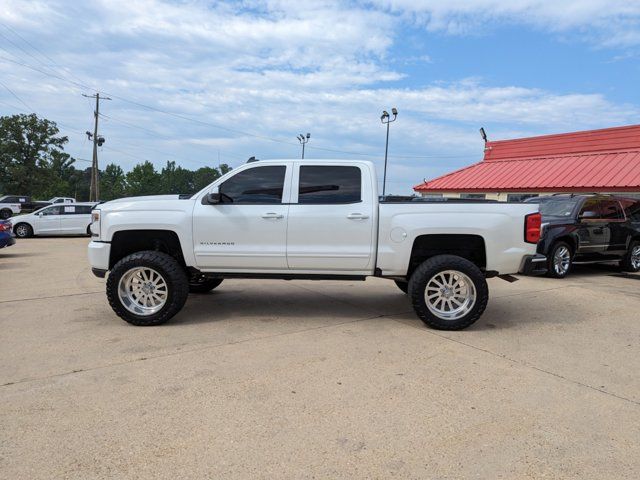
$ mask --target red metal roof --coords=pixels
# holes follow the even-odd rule
[[[467,192],[522,191],[640,191],[640,125],[621,127],[518,139],[487,142],[483,161],[415,186],[414,190],[421,192],[463,191]]]

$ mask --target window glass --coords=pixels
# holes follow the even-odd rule
[[[622,210],[620,205],[618,201],[614,200],[601,200],[600,203],[601,213],[601,217],[608,220],[620,220],[624,218]]]
[[[560,199],[552,197],[544,197],[540,201],[540,212],[543,217],[570,217],[579,200],[578,198]],[[598,212],[595,201],[593,205],[588,207],[597,214]],[[583,211],[587,205],[586,203],[583,207]]]
[[[539,196],[538,194],[507,194],[507,201],[510,202],[523,202],[528,199],[531,198],[535,198]]]
[[[277,204],[282,202],[283,189],[286,170],[286,166],[265,166],[252,168],[238,173],[223,183],[220,187],[220,192],[222,196],[222,203],[259,204]]]
[[[625,210],[626,216],[633,222],[640,222],[640,201],[632,202],[634,201],[626,200],[622,202]]]
[[[599,207],[600,202],[596,199],[587,199],[583,205],[579,214],[579,216],[591,219],[595,219],[600,218],[601,213]]]
[[[460,196],[461,199],[486,199],[486,194],[472,193],[461,193]]]
[[[338,204],[355,203],[361,201],[361,173],[360,168],[351,166],[301,166],[300,171],[298,204]]]
[[[52,206],[54,207],[49,207],[42,210],[42,214],[45,215],[61,215],[62,213],[62,207],[60,206]]]
[[[92,210],[92,206],[75,206],[75,214],[90,214]]]

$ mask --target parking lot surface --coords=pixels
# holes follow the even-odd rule
[[[184,310],[165,326],[138,329],[115,317],[106,300],[103,280],[91,276],[86,259],[87,238],[43,238],[23,240],[0,252],[0,477],[8,479],[181,478],[414,478],[418,479],[640,478],[640,275],[620,275],[614,267],[580,267],[568,279],[524,278],[513,284],[490,279],[491,300],[483,319],[464,332],[442,332],[426,329],[413,313],[406,297],[390,281],[342,282],[228,280],[210,294],[190,297]]]

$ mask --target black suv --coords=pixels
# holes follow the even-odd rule
[[[629,198],[606,195],[554,195],[527,200],[532,203],[539,203],[542,216],[542,235],[537,249],[538,253],[546,256],[546,270],[548,277],[563,278],[570,272],[573,263],[588,262],[619,261],[623,271],[640,272],[640,199]]]

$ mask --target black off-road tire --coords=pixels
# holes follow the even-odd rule
[[[409,285],[407,281],[396,280],[394,281],[396,285],[403,293],[408,294],[408,291]]]
[[[553,278],[561,279],[566,277],[571,271],[573,266],[573,248],[566,242],[562,241],[558,241],[553,244],[552,248],[550,249],[547,261],[547,271],[546,276]],[[564,273],[558,273],[555,269],[554,264],[554,260],[556,253],[560,248],[564,248],[568,249],[570,258],[568,267]]]
[[[202,276],[196,276],[189,279],[189,293],[202,294],[207,293],[219,286],[222,283],[223,279],[219,278],[209,278]]]
[[[13,214],[12,210],[5,208],[0,210],[0,219],[4,220],[9,219],[12,215]]]
[[[14,224],[13,231],[17,238],[28,238],[33,236],[33,229],[29,224],[23,223],[19,223],[15,225]]]
[[[636,272],[640,271],[640,267],[634,267],[632,263],[632,254],[634,250],[640,246],[640,240],[632,240],[626,253],[622,260],[620,262],[620,266],[623,271],[628,272]]]
[[[438,255],[427,260],[417,267],[409,280],[409,295],[414,309],[419,318],[429,327],[440,330],[461,330],[467,328],[480,318],[487,306],[489,295],[488,286],[483,272],[471,261],[455,255]],[[442,319],[430,311],[426,303],[425,290],[429,281],[438,273],[447,270],[454,270],[465,274],[472,282],[476,291],[476,297],[475,302],[467,314],[460,318],[453,320]]]
[[[164,323],[180,311],[186,302],[189,291],[188,277],[185,270],[176,259],[166,253],[155,251],[141,251],[127,256],[122,259],[114,266],[109,275],[106,284],[106,291],[109,304],[117,315],[129,323],[138,326],[152,326]],[[135,314],[126,309],[119,299],[118,286],[121,278],[126,272],[135,267],[146,267],[154,269],[163,277],[167,285],[168,294],[166,303],[159,312],[146,316]]]

